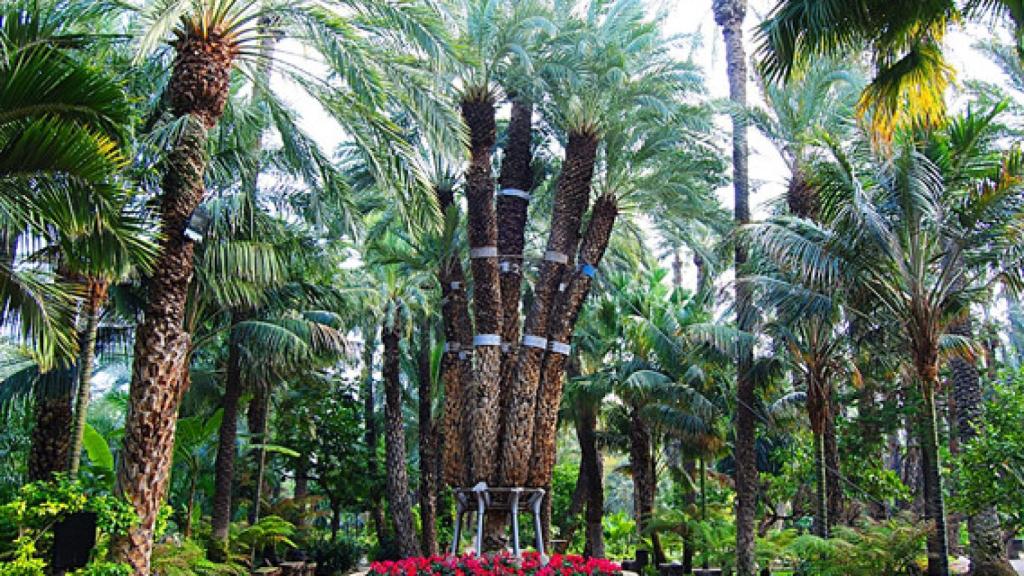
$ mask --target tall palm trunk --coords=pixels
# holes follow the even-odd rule
[[[653,444],[650,429],[640,416],[640,408],[637,404],[629,407],[630,466],[632,471],[634,490],[634,512],[638,533],[642,537],[646,535],[653,515],[656,490],[656,482],[654,477]],[[656,534],[651,534],[652,554],[656,565],[665,562],[665,557]]]
[[[272,391],[267,382],[253,382],[254,393],[247,410],[247,418],[250,436],[254,441],[265,445],[268,441],[269,422]],[[249,524],[255,524],[259,519],[263,496],[266,492],[267,486],[265,481],[266,449],[261,446],[255,451],[253,464],[254,472],[252,484],[252,503],[248,511],[248,520]]]
[[[421,522],[421,549],[424,556],[432,556],[438,553],[437,531],[436,468],[435,463],[437,447],[435,441],[434,423],[432,413],[432,388],[430,364],[431,358],[431,325],[428,317],[420,328],[420,339],[417,359],[419,447],[420,465],[419,498]]]
[[[175,43],[176,56],[167,90],[173,112],[185,120],[177,140],[166,159],[160,207],[161,237],[158,260],[147,283],[148,293],[143,320],[136,332],[135,357],[123,449],[118,472],[118,489],[132,504],[139,518],[138,524],[113,543],[112,549],[116,558],[129,564],[136,574],[148,574],[155,522],[165,495],[170,471],[177,411],[187,380],[182,378],[190,337],[183,327],[185,301],[193,270],[193,242],[184,235],[188,219],[203,199],[208,132],[220,118],[229,92],[229,77],[238,47],[214,29],[203,37],[186,31]]]
[[[49,480],[55,474],[66,470],[69,459],[69,452],[71,444],[72,408],[72,383],[75,373],[74,369],[64,368],[55,368],[41,375],[35,385],[34,396],[34,424],[31,435],[28,463],[28,481]]]
[[[994,509],[989,507],[969,516],[967,520],[970,546],[969,550],[971,566],[971,575],[976,576],[1013,576],[1014,571],[1007,558],[1005,545],[1003,546],[999,520]],[[953,379],[953,389],[951,393],[955,398],[956,414],[956,434],[961,445],[968,443],[977,435],[977,429],[982,420],[982,393],[980,377],[975,364],[963,358],[955,357],[949,361]],[[950,326],[949,333],[967,337],[972,335],[971,321],[969,319]]]
[[[545,355],[550,316],[554,307],[569,259],[574,256],[579,242],[580,224],[587,207],[599,139],[595,133],[574,131],[569,133],[564,162],[555,197],[547,249],[533,293],[533,301],[525,322],[523,344],[519,349],[512,383],[511,404],[502,434],[504,442],[501,452],[500,476],[502,483],[508,486],[522,486],[527,480],[530,470],[531,449],[533,444],[537,402],[543,360]],[[533,485],[544,486],[547,482]]]
[[[597,405],[585,402],[578,413],[576,425],[577,437],[580,445],[581,469],[580,474],[585,480],[586,491],[585,540],[584,556],[602,558],[605,554],[602,523],[604,502],[601,459],[597,444]]]
[[[89,279],[84,314],[85,325],[83,330],[79,354],[77,395],[70,453],[69,474],[72,478],[77,477],[80,465],[83,442],[91,391],[91,383],[95,358],[95,349],[101,308],[107,297],[108,282],[101,279]]]
[[[218,433],[218,443],[215,464],[214,491],[212,517],[212,540],[210,550],[211,559],[222,562],[226,560],[229,531],[232,514],[232,496],[237,438],[239,404],[244,386],[242,380],[242,356],[241,342],[233,330],[229,337],[229,345],[224,393],[222,400],[222,418]],[[236,326],[247,318],[243,312],[232,312],[231,327]]]
[[[362,357],[363,375],[363,403],[364,437],[368,456],[367,465],[367,472],[371,482],[377,483],[379,475],[378,459],[377,459],[379,440],[378,422],[376,416],[375,395],[373,375],[373,358],[376,345],[375,332],[368,330],[364,330],[364,344]],[[378,490],[373,490],[370,499],[370,514],[378,542],[384,541],[386,529],[382,505]]]
[[[438,277],[442,293],[442,312],[445,341],[444,353],[441,360],[441,378],[444,389],[445,401],[443,427],[444,444],[443,457],[444,480],[449,486],[459,487],[469,483],[467,459],[470,452],[467,443],[468,437],[464,429],[465,424],[466,396],[471,388],[473,375],[471,354],[473,329],[469,311],[464,270],[458,254],[452,254],[439,264]],[[435,191],[439,205],[444,212],[455,209],[453,205],[453,195],[451,189],[438,187]]]
[[[495,456],[498,438],[501,356],[500,340],[502,315],[497,240],[496,216],[494,206],[494,180],[491,173],[491,155],[495,140],[495,110],[492,96],[485,91],[462,100],[462,115],[470,134],[470,161],[466,176],[466,190],[468,213],[468,238],[471,251],[471,269],[474,286],[473,301],[476,335],[473,346],[476,360],[472,387],[465,396],[466,430],[469,436],[469,463],[472,482],[493,482],[497,465]]]
[[[830,388],[828,396],[829,409],[826,414],[826,419],[824,431],[824,452],[826,472],[826,481],[828,504],[828,518],[830,528],[841,522],[844,517],[844,502],[843,481],[840,470],[840,460],[837,437],[836,418],[832,391]]]
[[[807,406],[812,432],[814,447],[814,457],[816,485],[815,500],[815,521],[814,530],[816,535],[822,538],[828,538],[831,525],[834,520],[830,517],[828,502],[829,486],[828,481],[826,449],[826,432],[828,416],[829,396],[829,387],[821,374],[808,374],[807,391]]]
[[[618,213],[617,199],[612,194],[603,194],[595,203],[588,226],[580,247],[578,269],[572,272],[565,291],[561,293],[552,316],[548,338],[552,343],[569,344],[580,312],[593,282],[593,278],[606,250]],[[534,419],[536,423],[533,437],[528,479],[531,486],[544,486],[550,483],[556,457],[557,423],[558,410],[561,400],[567,356],[566,350],[556,350],[552,348],[543,359],[542,374]]]
[[[923,405],[918,415],[918,432],[920,436],[925,517],[934,525],[928,536],[928,576],[945,576],[949,575],[948,548],[944,499],[940,457],[938,447],[937,416],[935,394],[938,382],[938,350],[937,345],[926,343],[915,343],[915,363]]]
[[[734,456],[736,464],[736,568],[739,576],[754,576],[756,563],[754,543],[758,477],[755,449],[756,417],[753,408],[755,401],[754,383],[750,373],[753,363],[752,350],[740,350],[737,360],[737,413],[735,419]],[[714,0],[713,5],[716,23],[722,28],[728,70],[730,101],[740,109],[746,108],[746,56],[743,40],[743,23],[746,11],[746,0]],[[741,114],[734,114],[732,119],[733,177],[735,200],[734,217],[738,225],[749,223],[749,207],[747,125]],[[751,329],[750,296],[748,287],[740,281],[748,253],[742,242],[737,242],[735,250],[737,327],[745,332]]]
[[[520,336],[520,302],[523,273],[523,257],[529,200],[518,195],[522,193],[529,194],[533,186],[532,155],[532,124],[533,104],[528,99],[512,97],[511,116],[506,135],[507,140],[498,181],[501,191],[496,201],[498,236],[498,249],[501,260],[502,342],[508,345],[502,354],[501,403],[503,416],[508,413],[511,400],[511,380]]]
[[[413,557],[419,554],[413,521],[406,463],[405,430],[403,421],[400,370],[399,330],[396,326],[385,324],[382,329],[382,339],[384,347],[383,372],[385,391],[385,431],[387,499],[400,555],[404,557]]]

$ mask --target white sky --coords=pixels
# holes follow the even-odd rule
[[[728,98],[728,89],[726,67],[720,31],[714,21],[711,0],[648,0],[652,7],[665,6],[669,15],[664,25],[667,34],[698,34],[701,40],[695,58],[705,71],[709,95],[714,98]],[[766,214],[765,206],[785,192],[787,175],[783,161],[768,141],[752,129],[750,137],[751,208],[755,219]],[[969,29],[954,31],[948,38],[947,56],[958,72],[958,80],[983,79],[992,81],[1002,74],[996,66],[971,47],[976,40],[992,33],[989,28],[973,24]],[[340,128],[315,102],[296,87],[277,77],[275,81],[276,90],[301,113],[301,126],[328,151],[333,150],[343,137]],[[776,0],[749,0],[745,38],[748,55],[754,52],[754,27],[770,10]],[[279,45],[278,56],[306,69],[318,66],[301,57],[301,46],[287,40]],[[733,192],[730,184],[717,191],[722,205],[731,210],[733,203]],[[756,85],[752,81],[748,85],[748,101],[752,104],[760,103],[760,94]],[[728,118],[721,118],[723,149],[727,151]],[[684,276],[692,278],[696,275],[689,262],[685,262]]]
[[[712,0],[670,0],[661,3],[651,0],[651,6],[668,6],[669,19],[663,24],[668,34],[698,34],[702,40],[696,59],[703,66],[708,82],[708,91],[712,97],[724,98],[728,96],[727,76],[720,33],[713,19]],[[752,206],[755,217],[764,212],[758,208],[785,191],[786,175],[782,160],[766,140],[752,131],[751,140],[750,173],[752,181]],[[959,79],[980,78],[991,80],[1000,76],[998,68],[971,47],[973,41],[992,31],[980,26],[973,26],[968,30],[957,31],[950,35],[948,42],[948,57],[957,69]],[[308,96],[278,77],[275,82],[281,92],[302,115],[301,126],[329,152],[341,141],[342,134],[337,124]],[[747,44],[748,54],[753,52],[753,28],[770,9],[775,0],[751,0],[747,16]],[[280,47],[278,56],[300,63],[299,46],[286,40]],[[732,205],[731,187],[724,187],[719,194],[722,204],[731,209]],[[752,82],[748,86],[748,99],[753,103],[759,101],[759,94],[756,86]],[[307,60],[298,65],[308,69],[312,64]]]

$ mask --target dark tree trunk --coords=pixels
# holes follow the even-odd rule
[[[597,442],[597,406],[587,404],[580,407],[576,425],[577,436],[580,446],[581,464],[581,476],[585,477],[586,495],[586,541],[584,551],[584,556],[601,558],[605,556],[602,523],[604,505],[603,490],[603,469]]]
[[[464,397],[465,420],[469,437],[469,458],[471,482],[494,482],[497,465],[496,451],[498,443],[500,390],[502,314],[497,239],[497,228],[494,204],[494,181],[491,171],[491,155],[495,140],[495,109],[491,94],[484,93],[477,97],[468,97],[462,101],[462,115],[470,134],[470,161],[466,176],[466,192],[468,212],[468,239],[471,252],[471,271],[474,284],[473,303],[476,334],[474,341],[475,368],[472,387]]]
[[[399,328],[385,324],[381,331],[384,348],[383,375],[385,390],[385,442],[387,466],[386,471],[387,496],[390,513],[401,557],[416,557],[419,553],[413,521],[406,464],[405,431],[402,410],[402,394],[400,376]]]
[[[753,363],[752,350],[741,350],[737,359],[737,413],[735,419],[734,457],[736,464],[736,565],[738,576],[754,576],[756,569],[755,546],[755,523],[758,483],[755,447],[756,426],[755,403],[755,386],[750,373]],[[746,107],[746,55],[743,40],[743,23],[746,11],[746,0],[714,0],[713,7],[716,23],[722,28],[728,70],[730,101],[740,109]],[[734,216],[738,226],[750,221],[749,203],[747,125],[743,116],[738,113],[732,117]],[[749,289],[744,283],[736,283],[737,327],[744,332],[753,329]],[[736,279],[742,278],[748,253],[742,242],[737,242],[735,250]]]
[[[245,314],[237,311],[232,314],[224,394],[222,401],[222,418],[219,430],[215,467],[212,525],[212,540],[210,550],[211,559],[221,562],[226,560],[229,531],[232,515],[232,492],[236,452],[239,403],[244,387],[241,374],[242,366],[242,352],[241,343],[233,328],[247,319]]]
[[[247,420],[251,439],[257,443],[266,444],[268,439],[268,429],[271,400],[271,391],[268,384],[264,382],[255,382],[253,387],[254,393],[249,405],[247,413]],[[253,525],[258,521],[263,498],[267,490],[265,479],[266,449],[259,448],[254,452],[253,463],[254,474],[251,488],[253,496],[251,505],[248,511],[248,522]]]
[[[971,575],[976,576],[1013,576],[1014,571],[1007,558],[1005,546],[1002,539],[999,520],[994,509],[987,508],[967,517],[970,545]],[[950,358],[949,365],[952,373],[953,389],[950,393],[954,399],[955,411],[956,433],[952,435],[958,438],[960,444],[965,444],[971,441],[977,433],[977,428],[982,421],[982,396],[981,381],[976,365],[962,358]],[[968,337],[972,335],[971,321],[967,320],[949,327],[950,333]]]
[[[829,399],[829,406],[824,431],[824,451],[826,470],[826,478],[828,505],[828,515],[830,528],[841,522],[845,513],[845,508],[843,486],[843,480],[841,476],[841,462],[839,452],[836,425],[836,417],[833,399],[834,397],[830,390]]]
[[[922,404],[917,416],[921,448],[921,465],[923,480],[923,490],[925,517],[933,526],[928,537],[928,576],[947,576],[949,572],[948,549],[945,508],[938,438],[935,393],[938,382],[938,346],[925,343],[915,343],[915,365],[919,381]]]
[[[420,327],[420,337],[417,361],[418,393],[418,411],[420,466],[419,499],[422,530],[421,537],[421,547],[423,555],[428,556],[436,555],[438,551],[437,533],[436,529],[437,513],[435,465],[436,455],[435,433],[432,412],[432,400],[433,396],[430,365],[432,343],[429,317]]]
[[[364,335],[364,345],[362,357],[363,375],[363,399],[364,439],[367,449],[368,458],[367,465],[368,476],[375,485],[379,482],[379,469],[377,456],[379,443],[378,420],[376,415],[374,382],[373,377],[373,358],[376,345],[375,333],[367,330]],[[383,542],[386,534],[386,527],[379,490],[373,489],[370,499],[370,515],[374,525],[375,534],[378,542]]]
[[[182,378],[191,338],[183,327],[185,302],[193,270],[193,242],[184,235],[188,220],[203,198],[208,132],[221,117],[229,92],[229,78],[238,46],[221,34],[197,35],[186,33],[174,41],[176,55],[167,91],[174,114],[186,120],[166,159],[160,207],[161,235],[158,260],[147,282],[147,298],[143,319],[136,332],[135,356],[123,447],[118,470],[118,492],[131,502],[139,518],[139,523],[113,542],[111,548],[115,559],[128,563],[136,574],[148,574],[153,541],[153,529],[166,492],[171,465],[177,411],[188,379]]]
[[[533,104],[528,100],[513,97],[510,120],[507,132],[505,149],[498,181],[500,190],[496,202],[498,237],[498,249],[500,257],[502,312],[502,342],[507,345],[502,354],[501,389],[502,394],[501,403],[503,416],[509,412],[511,400],[511,380],[520,337],[520,303],[523,266],[524,237],[527,221],[529,200],[519,195],[529,194],[533,186],[532,153],[532,126]]]
[[[512,382],[511,404],[505,426],[501,435],[504,441],[501,452],[500,477],[503,484],[511,486],[523,486],[531,471],[531,449],[533,444],[538,394],[550,320],[569,259],[575,254],[579,243],[581,221],[589,201],[590,188],[599,140],[595,134],[570,132],[565,155],[565,160],[555,196],[546,256],[541,265],[538,279],[534,287],[532,305],[525,322],[523,344],[519,350]],[[548,482],[541,482],[532,485],[543,486]]]
[[[469,484],[467,459],[469,455],[468,435],[465,429],[466,399],[472,386],[473,373],[472,362],[472,340],[473,328],[469,312],[464,271],[458,254],[452,245],[451,252],[441,263],[438,272],[442,293],[442,313],[445,341],[445,350],[441,360],[441,380],[444,387],[445,402],[443,426],[444,445],[443,466],[445,482],[454,488]],[[447,213],[458,209],[454,206],[452,191],[447,188],[436,188],[435,192],[441,209]]]
[[[548,338],[554,344],[569,345],[577,319],[591,287],[593,278],[606,250],[618,213],[617,199],[611,195],[602,195],[595,203],[585,235],[581,243],[578,260],[579,266],[568,279],[566,290],[561,293],[552,316]],[[552,347],[543,360],[541,381],[537,401],[531,463],[529,467],[528,481],[531,486],[542,486],[550,483],[556,455],[557,417],[561,399],[567,353],[566,349],[556,350]]]
[[[656,482],[653,476],[654,464],[652,456],[653,444],[650,430],[640,416],[640,407],[633,404],[630,408],[630,465],[632,472],[634,488],[634,513],[637,525],[638,534],[642,539],[647,533],[653,514],[656,489]],[[656,535],[652,535],[652,555],[656,565],[665,562],[664,554],[661,549]]]
[[[75,369],[54,369],[41,375],[35,385],[34,396],[34,425],[32,430],[28,462],[28,481],[50,480],[54,474],[64,472],[67,468],[71,444],[72,412],[72,382],[75,376]]]

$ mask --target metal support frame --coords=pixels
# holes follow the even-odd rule
[[[518,520],[521,505],[534,516],[535,544],[543,564],[547,563],[544,546],[542,529],[541,508],[545,491],[540,488],[510,487],[489,487],[483,482],[471,488],[454,488],[456,503],[456,513],[452,546],[451,551],[452,555],[457,555],[464,517],[471,512],[476,512],[476,536],[475,541],[477,553],[482,552],[483,542],[484,518],[488,512],[510,512],[512,533],[513,553],[516,558],[521,558],[521,550]]]

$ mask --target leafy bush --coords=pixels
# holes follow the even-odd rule
[[[308,554],[317,564],[317,576],[332,576],[345,573],[356,565],[362,556],[363,550],[360,544],[355,540],[340,535],[337,539],[333,541],[326,539],[313,542],[308,548]]]
[[[637,545],[636,524],[629,514],[621,512],[604,515],[602,519],[606,554],[611,557],[618,558],[633,558]]]
[[[208,560],[205,547],[190,539],[179,540],[169,539],[155,545],[151,560],[151,569],[153,573],[168,576],[243,576],[249,572],[244,564],[233,559],[229,559],[228,563],[219,563]]]
[[[31,576],[44,574],[47,568],[46,561],[52,541],[51,527],[63,519],[78,512],[94,512],[97,516],[97,525],[102,537],[124,533],[137,520],[134,511],[126,501],[106,494],[89,493],[80,482],[70,480],[65,476],[59,475],[51,481],[30,483],[21,488],[16,499],[0,507],[0,576]],[[127,566],[103,561],[102,550],[94,551],[93,561],[79,572],[86,575],[113,576],[125,573]]]
[[[901,517],[887,521],[866,524],[856,529],[845,527],[836,527],[834,537],[826,540],[810,535],[799,536],[788,546],[800,561],[801,573],[818,576],[875,576],[881,574],[889,576],[915,576],[922,573],[921,567],[924,562],[925,543],[929,528],[928,524],[914,522],[910,517]]]
[[[539,554],[535,552],[525,552],[521,561],[506,553],[498,554],[493,557],[469,555],[455,557],[445,556],[410,558],[398,561],[385,561],[372,564],[370,570],[371,574],[391,576],[427,576],[431,575],[454,576],[465,574],[479,575],[558,576],[586,575],[593,576],[620,575],[622,570],[619,565],[604,559],[585,558],[575,555],[553,555],[547,564],[543,565]]]

